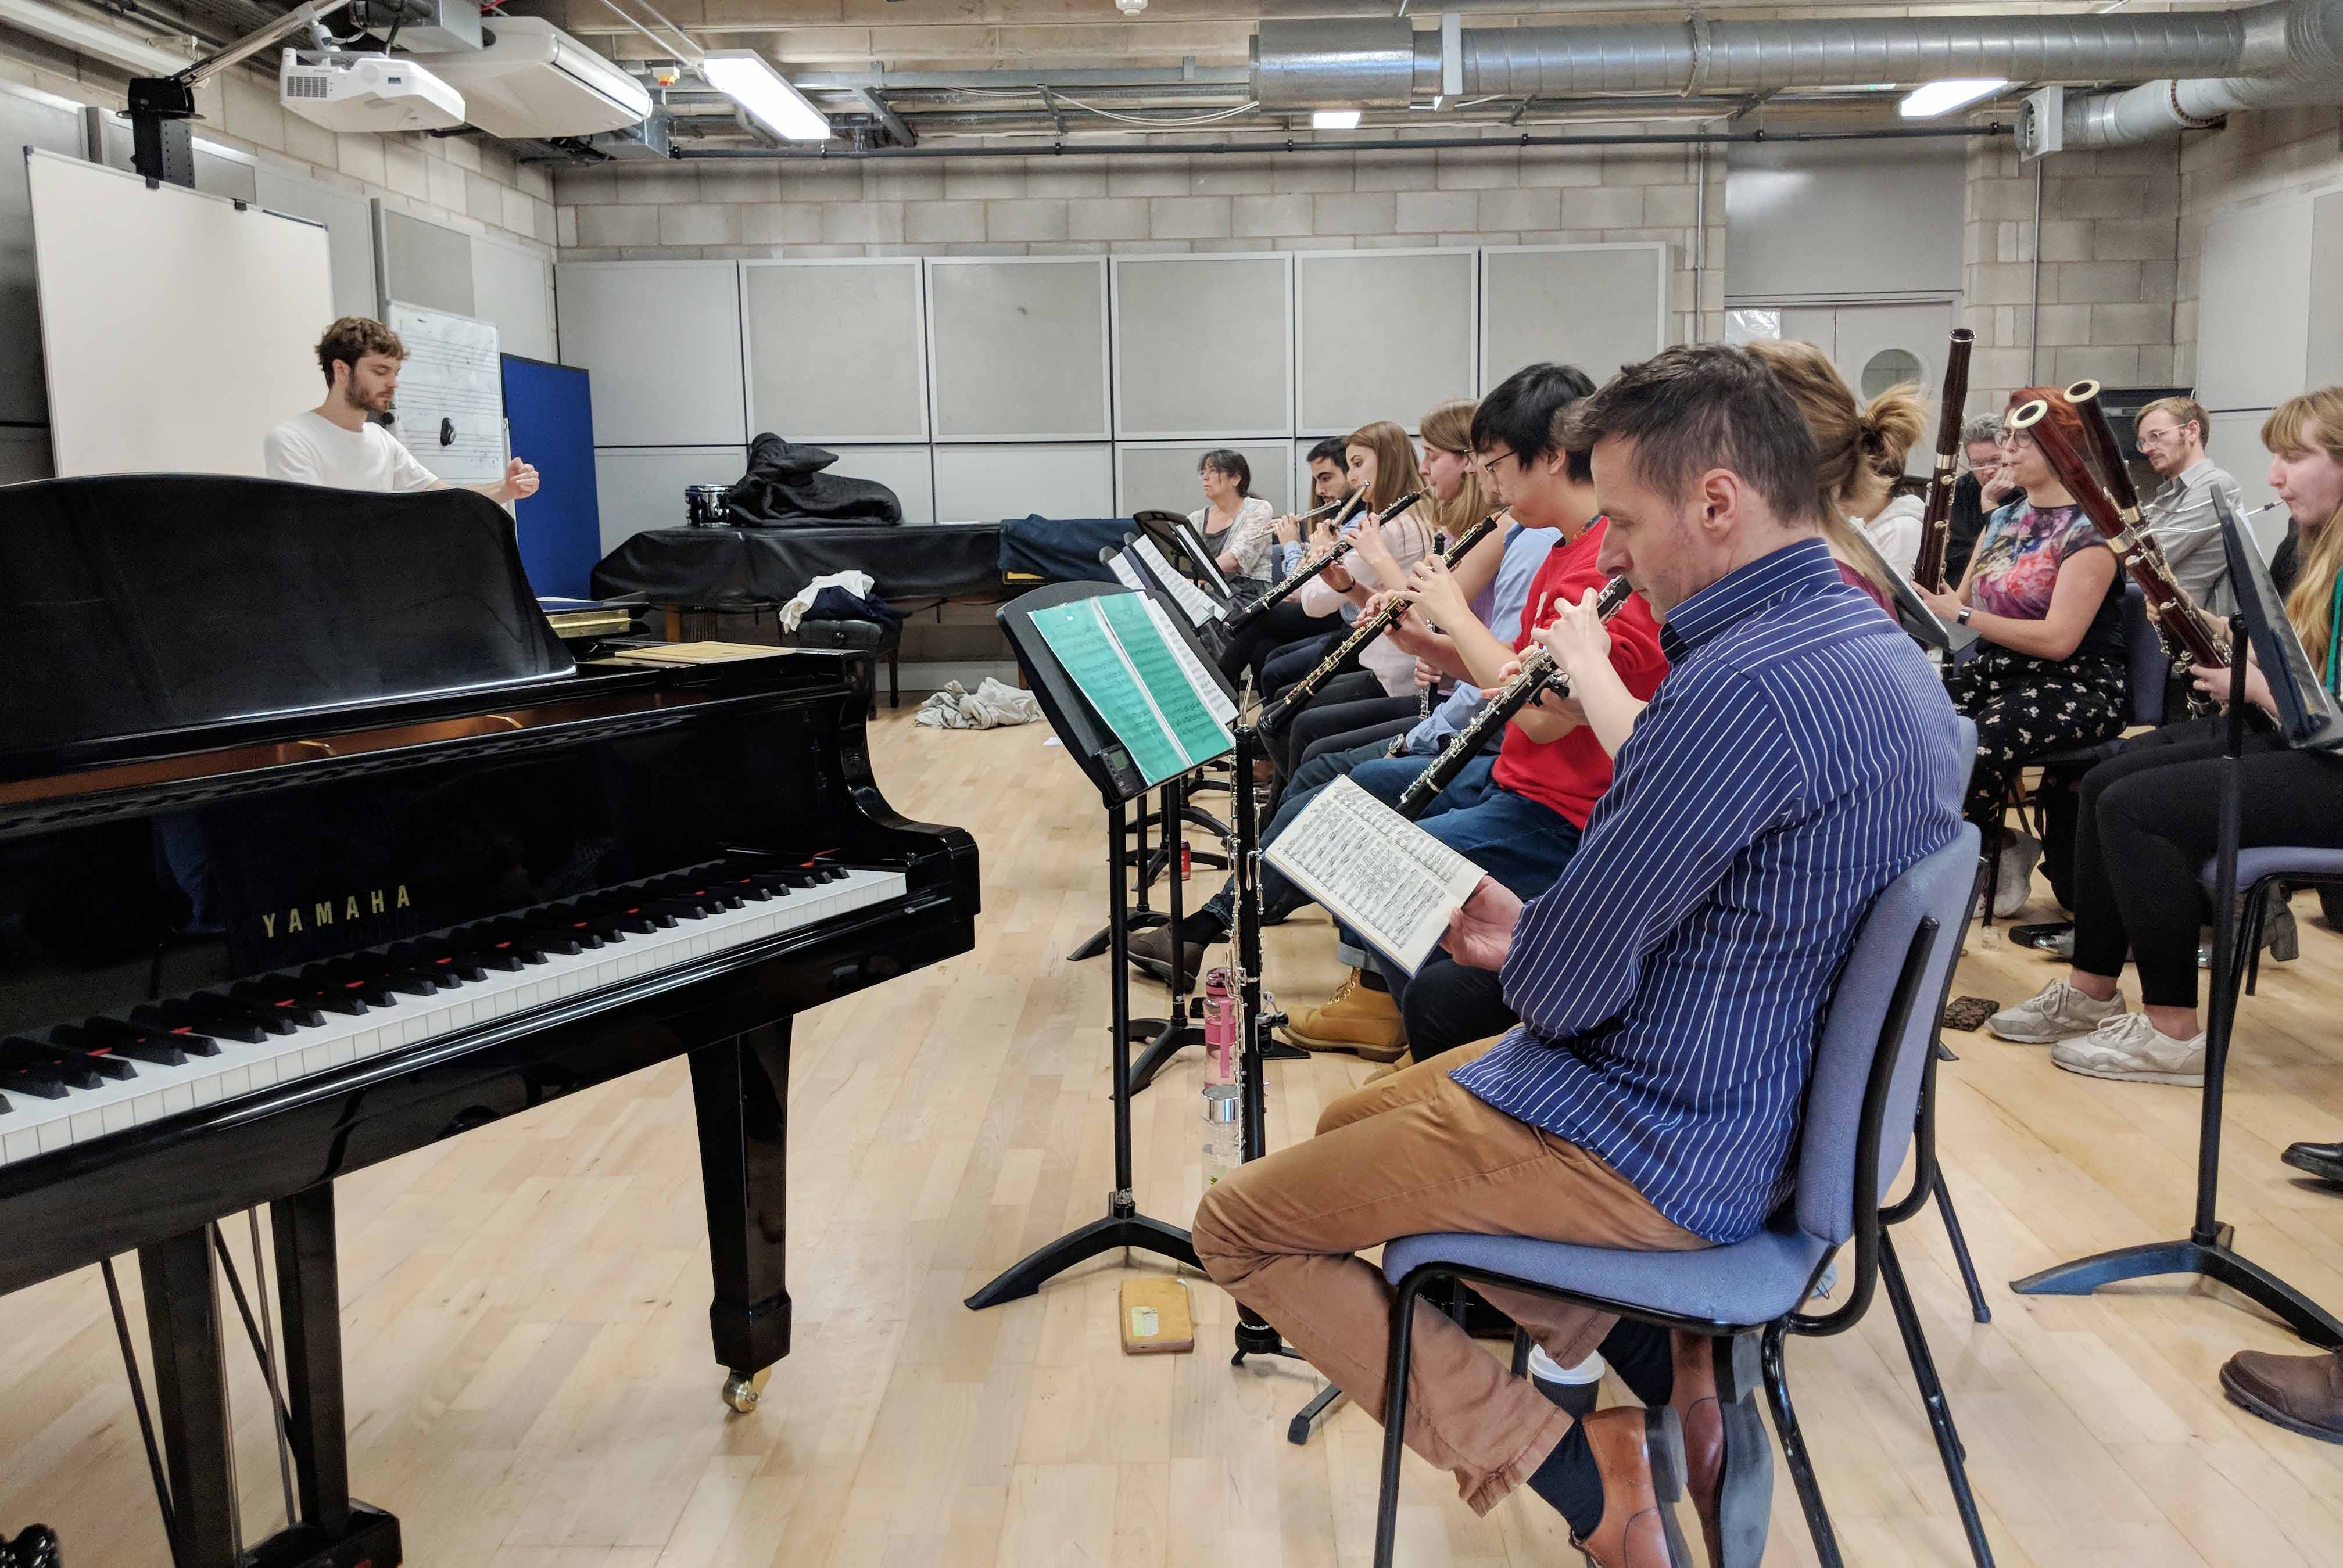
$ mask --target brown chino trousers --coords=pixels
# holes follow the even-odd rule
[[[1354,1253],[1404,1235],[1445,1231],[1511,1235],[1623,1249],[1683,1251],[1709,1244],[1667,1219],[1602,1159],[1495,1110],[1455,1083],[1449,1074],[1489,1047],[1485,1044],[1448,1052],[1341,1098],[1323,1111],[1313,1139],[1246,1165],[1208,1191],[1192,1223],[1194,1247],[1208,1273],[1240,1302],[1258,1312],[1320,1371],[1377,1420],[1384,1410],[1392,1290],[1378,1269]],[[1483,1514],[1534,1471],[1570,1429],[1571,1419],[1428,1304],[1416,1312],[1406,1442],[1423,1458],[1454,1473],[1466,1503]],[[1566,1367],[1591,1355],[1615,1319],[1540,1297],[1476,1286]]]

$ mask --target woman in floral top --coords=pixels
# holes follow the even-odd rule
[[[1948,672],[1947,687],[1956,708],[1977,725],[1977,752],[1964,813],[2003,849],[1996,914],[2012,914],[2026,900],[2038,845],[2022,831],[2002,832],[2008,783],[2026,759],[2054,749],[2111,739],[2126,727],[2127,697],[2120,576],[2113,551],[2056,478],[2029,433],[2004,430],[2005,470],[2027,496],[1996,511],[1987,522],[1957,590],[1924,596],[1941,618],[1969,626],[1979,638],[1974,656]],[[2050,407],[2047,417],[2079,450],[2085,438],[2077,411],[2058,390],[2034,387],[2014,394],[2011,408],[2039,398]]]
[[[1275,513],[1269,502],[1250,493],[1250,465],[1242,454],[1227,448],[1206,451],[1199,462],[1200,484],[1208,505],[1189,515],[1189,520],[1225,576],[1248,578],[1268,582],[1274,577],[1272,562]]]

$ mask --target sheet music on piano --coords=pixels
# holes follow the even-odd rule
[[[408,351],[399,379],[394,433],[425,467],[451,485],[492,482],[502,477],[507,457],[498,333],[495,325],[400,302],[391,303],[388,323]]]
[[[1373,947],[1413,972],[1436,946],[1453,917],[1483,879],[1482,868],[1420,829],[1345,777],[1326,787],[1264,851],[1264,858]]]
[[[1192,626],[1201,628],[1212,619],[1224,619],[1227,612],[1173,568],[1151,538],[1142,534],[1132,538],[1132,548],[1139,553],[1147,568],[1165,592],[1171,595]]]

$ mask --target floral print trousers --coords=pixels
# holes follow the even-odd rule
[[[1989,835],[2002,823],[2010,780],[2029,759],[2056,749],[2112,739],[2125,729],[2129,708],[2127,673],[2122,660],[2104,655],[2081,655],[2053,662],[1980,641],[1975,657],[1947,671],[1946,685],[1956,708],[1976,725],[1978,745],[1963,815]]]

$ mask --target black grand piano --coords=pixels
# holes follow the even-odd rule
[[[873,780],[862,723],[870,670],[861,657],[805,649],[689,665],[571,657],[529,596],[506,514],[466,490],[386,498],[224,477],[104,477],[0,487],[0,604],[9,665],[0,679],[0,1292],[135,1251],[139,1254],[178,1568],[389,1567],[400,1560],[397,1520],[348,1497],[332,1182],[338,1176],[662,1060],[689,1057],[715,1279],[710,1325],[727,1400],[743,1410],[790,1342],[784,1268],[786,1071],[793,1013],[970,948],[979,890],[972,839],[891,812]],[[269,1206],[298,1520],[239,1556],[226,1403],[216,1220]]]

